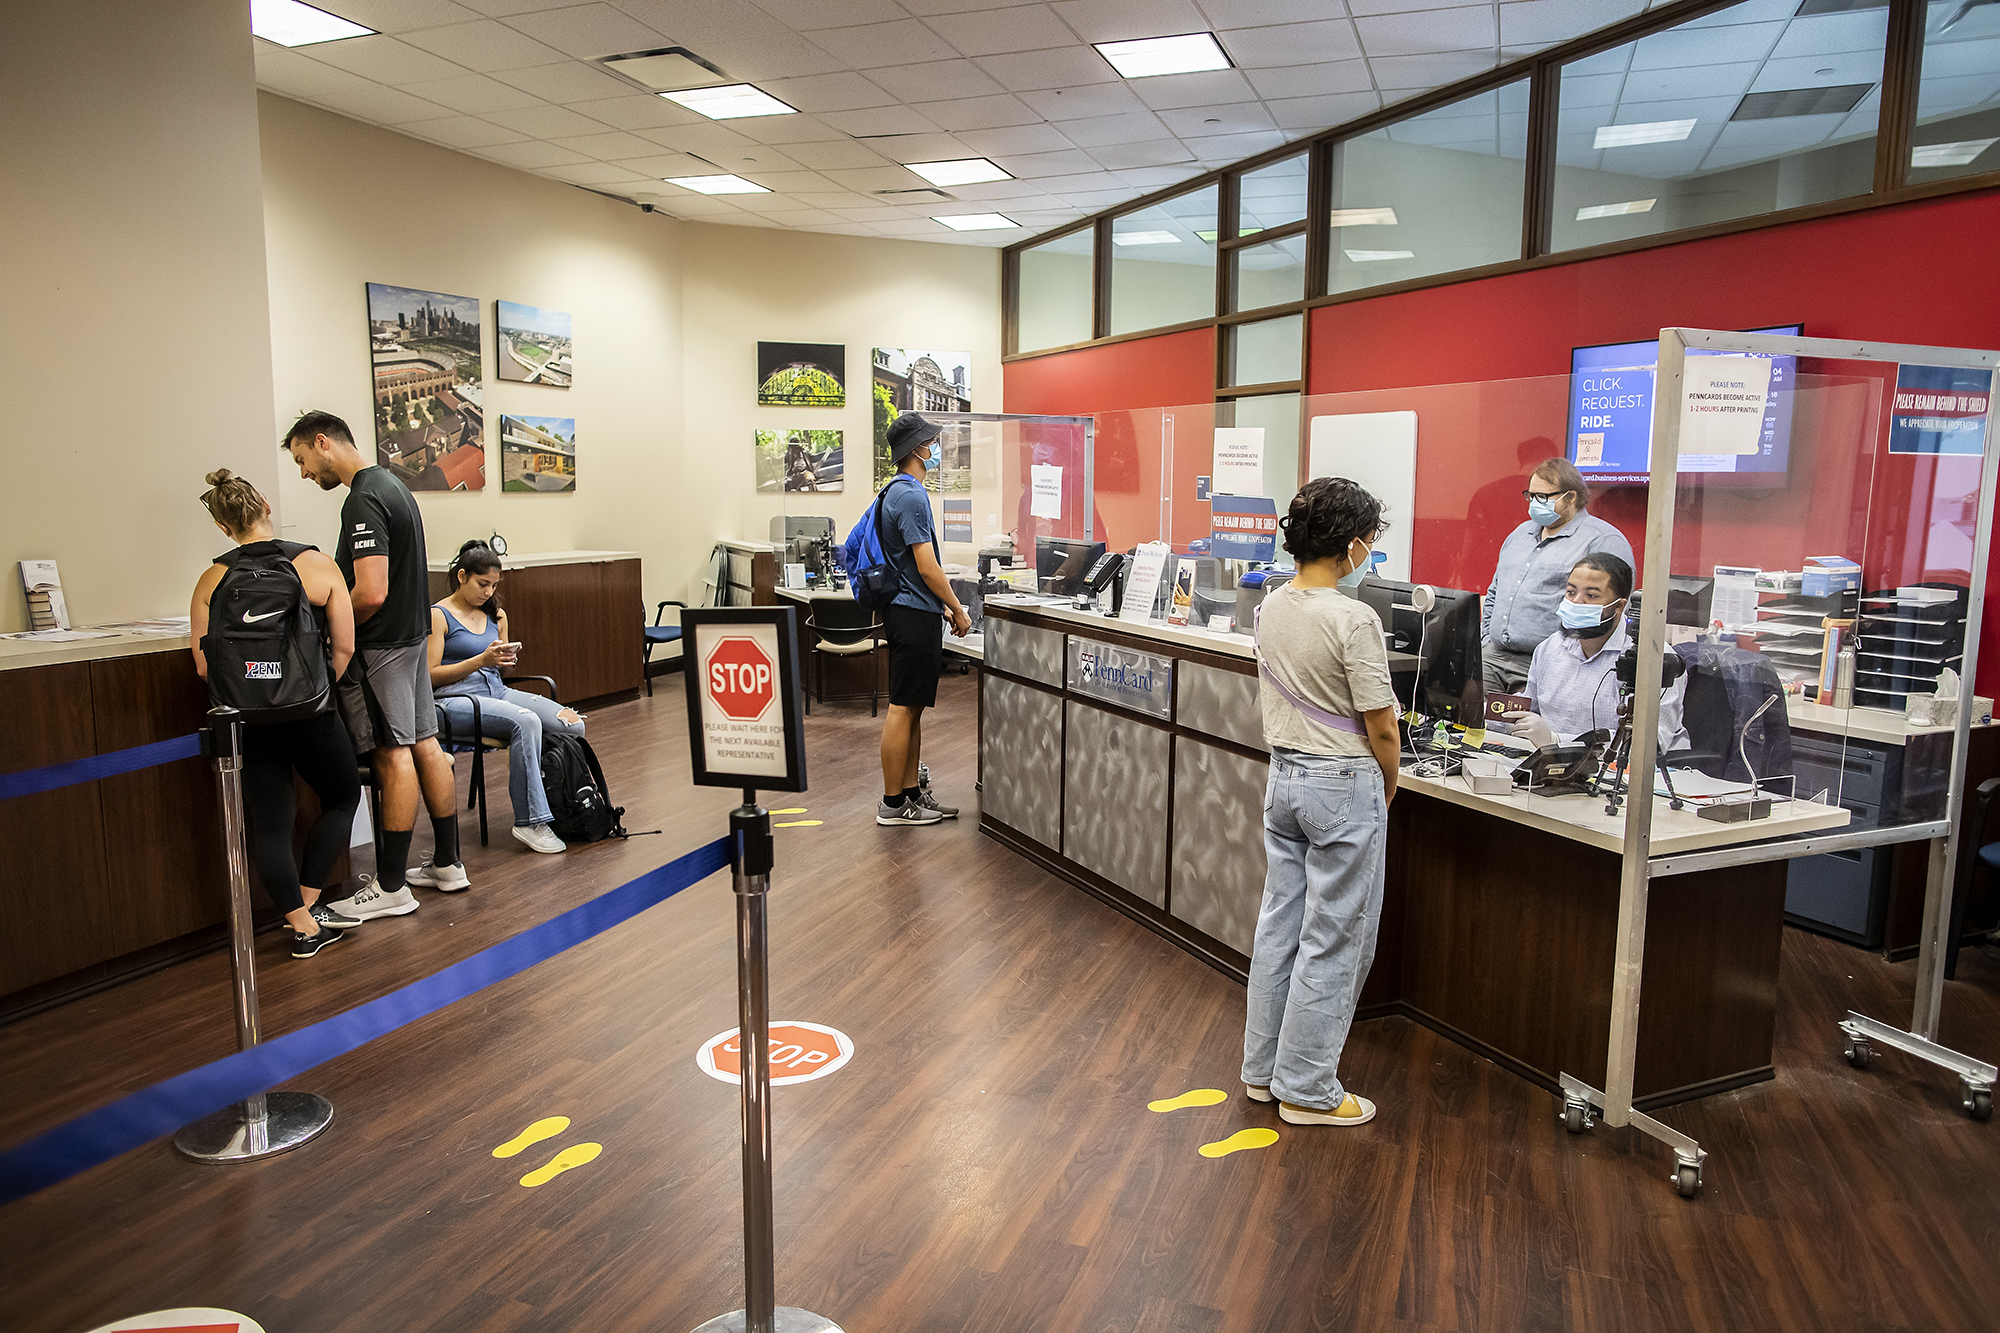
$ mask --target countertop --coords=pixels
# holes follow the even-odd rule
[[[191,646],[188,634],[116,633],[105,637],[55,642],[0,638],[0,670],[6,670],[100,660],[165,651],[186,651]]]
[[[629,551],[586,550],[508,554],[500,557],[504,569],[515,569],[583,563],[596,563],[640,558],[639,552]],[[449,569],[453,560],[447,559],[429,561],[428,568],[433,573],[446,573]]]

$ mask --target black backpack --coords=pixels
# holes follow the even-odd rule
[[[621,823],[625,808],[611,806],[603,774],[593,750],[585,739],[558,733],[545,733],[542,744],[541,773],[547,801],[553,817],[550,828],[564,843],[591,843],[615,836],[621,838],[630,836]]]
[[[201,643],[211,701],[239,710],[245,723],[289,722],[314,716],[331,706],[332,686],[328,651],[317,616],[291,558],[296,553],[317,548],[287,541],[248,545],[216,560],[226,571],[210,598],[208,627]]]

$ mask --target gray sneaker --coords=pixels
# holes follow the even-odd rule
[[[892,826],[905,826],[924,825],[940,822],[944,816],[935,809],[924,805],[915,800],[909,800],[893,803],[886,799],[878,800],[876,819],[877,825]]]
[[[938,801],[931,786],[930,773],[927,764],[920,763],[917,801],[926,807],[937,812],[943,819],[956,819],[960,812],[957,807],[945,806]]]
[[[343,916],[365,921],[376,917],[404,915],[418,910],[419,905],[407,887],[399,888],[395,893],[385,894],[376,882],[371,880],[350,898],[329,903],[329,908]]]

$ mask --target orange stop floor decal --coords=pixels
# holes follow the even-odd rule
[[[841,1068],[853,1056],[854,1044],[847,1035],[827,1026],[803,1021],[774,1021],[768,1026],[772,1085],[779,1086],[819,1079]],[[696,1059],[704,1074],[732,1084],[741,1082],[741,1050],[737,1028],[731,1028],[703,1042]]]

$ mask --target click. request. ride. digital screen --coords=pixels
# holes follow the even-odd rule
[[[1645,483],[1649,478],[1658,340],[1573,348],[1566,456],[1591,483]],[[1684,478],[1715,484],[1746,487],[1782,487],[1788,472],[1795,356],[1773,355],[1758,452],[1751,454],[1681,454],[1678,472]],[[1802,334],[1802,324],[1754,329],[1747,332],[1796,336]],[[1689,357],[1724,354],[1688,349]]]

